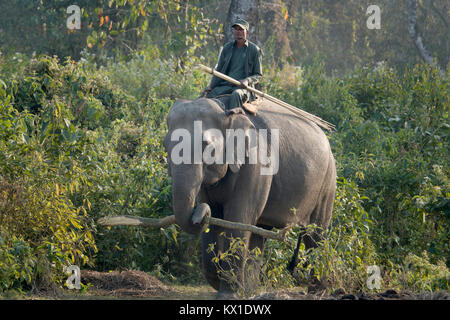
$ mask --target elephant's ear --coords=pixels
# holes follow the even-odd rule
[[[248,159],[251,146],[254,145],[254,140],[250,138],[250,133],[255,131],[255,127],[246,115],[239,114],[235,114],[227,117],[228,121],[227,129],[231,129],[231,132],[235,132],[238,130],[243,130],[240,132],[244,132],[245,136],[245,158]],[[233,143],[234,147],[233,154],[233,158],[236,160],[229,163],[227,162],[230,169],[234,174],[239,171],[242,165],[235,156],[239,155],[238,154],[238,147],[239,143]],[[230,135],[227,134],[226,137],[227,142],[226,145],[227,147],[231,145],[227,139],[230,139]],[[232,135],[231,138],[236,139]],[[227,149],[227,154],[229,151]],[[254,137],[254,135],[251,136]]]

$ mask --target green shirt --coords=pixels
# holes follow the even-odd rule
[[[236,46],[234,46],[231,60],[229,65],[227,74],[232,78],[236,79],[237,80],[242,80],[246,78],[245,71],[245,60],[247,48],[247,46],[242,46],[244,47],[239,48]]]
[[[246,53],[247,45],[240,48],[234,45],[232,52],[232,56],[230,60],[226,74],[234,79],[238,80],[242,80],[246,78],[245,71]],[[237,87],[226,81],[221,79],[221,82],[217,84],[217,86],[213,88],[212,95],[216,96],[229,93]]]
[[[249,82],[249,86],[253,86],[258,83],[262,75],[262,70],[261,66],[262,60],[262,53],[261,49],[250,41],[246,41],[244,48],[244,53],[241,59],[237,59],[237,61],[241,61],[243,65],[242,72],[243,70],[243,75],[237,74],[237,76],[232,78],[239,80],[247,79]],[[231,62],[238,53],[235,56],[236,42],[232,41],[224,45],[223,49],[220,55],[216,70],[230,76],[230,72],[237,69],[230,66]],[[225,81],[213,75],[210,85],[214,92],[214,94],[223,94],[227,91],[236,87]]]

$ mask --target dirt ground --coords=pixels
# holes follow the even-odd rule
[[[82,270],[81,277],[82,284],[88,285],[88,289],[82,294],[65,294],[59,298],[80,299],[161,299],[168,300],[177,299],[194,300],[210,300],[215,299],[216,291],[207,285],[201,286],[170,286],[163,283],[154,277],[144,272],[134,270],[122,271],[102,272]],[[420,293],[398,292],[392,289],[379,293],[368,293],[364,292],[352,293],[348,293],[341,289],[337,290],[331,294],[327,294],[323,291],[304,290],[304,288],[293,288],[262,293],[250,298],[256,300],[450,300],[450,295],[448,291],[442,291],[431,293]]]

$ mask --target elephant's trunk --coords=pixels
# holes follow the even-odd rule
[[[176,221],[176,222],[185,232],[193,234],[198,234],[205,230],[206,226],[200,223],[202,217],[206,215],[210,215],[210,207],[206,204],[200,204],[194,211],[195,200],[199,192],[203,178],[201,165],[176,165],[172,167],[172,187],[173,209]],[[195,217],[195,222],[194,224],[193,217]]]

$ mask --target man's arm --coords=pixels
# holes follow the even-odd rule
[[[262,77],[262,52],[260,48],[256,47],[256,52],[255,56],[252,70],[249,70],[249,75],[251,75],[244,80],[248,80],[248,86],[252,86],[252,87],[260,81]]]

